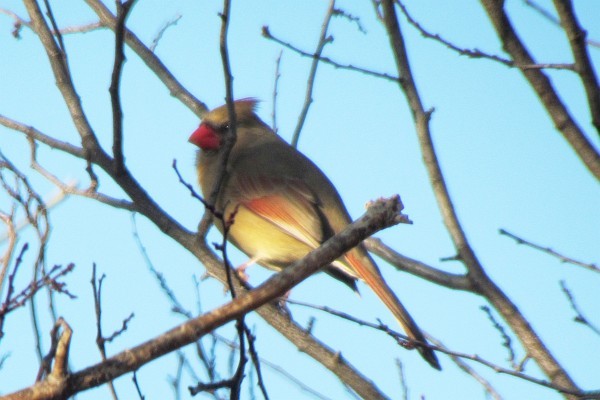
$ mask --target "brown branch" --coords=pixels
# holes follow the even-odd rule
[[[4,336],[3,328],[6,316],[11,310],[21,305],[19,301],[15,301],[15,298],[13,298],[14,289],[14,282],[18,269],[22,262],[22,258],[24,254],[28,249],[28,245],[26,242],[22,247],[15,261],[13,272],[8,275],[8,279],[6,289],[6,294],[5,299],[0,308],[0,339]],[[29,298],[23,296],[24,300],[22,303]],[[4,284],[4,277],[1,283]],[[16,296],[18,299],[19,295]]]
[[[509,369],[484,359],[478,355],[460,352],[449,349],[438,340],[434,338],[430,335],[426,335],[428,340],[434,345],[426,343],[423,344],[434,350],[447,354],[462,369],[471,375],[487,389],[489,388],[490,394],[496,393],[490,384],[465,363],[464,360],[471,360],[483,365],[493,370],[498,373],[510,375],[545,387],[550,388],[562,393],[567,393],[575,396],[578,398],[595,398],[600,395],[597,391],[579,391],[570,389],[523,373],[522,370],[517,368]],[[406,336],[390,328],[386,325],[380,322],[376,324],[356,318],[346,313],[338,311],[326,306],[318,306],[303,302],[288,299],[287,303],[303,306],[322,311],[340,318],[348,320],[361,326],[365,326],[385,333],[396,340],[400,344],[404,347],[408,347],[403,342],[407,340]]]
[[[547,10],[539,4],[532,0],[523,0],[526,5],[530,7],[547,20],[553,23],[554,25],[559,26],[561,25],[560,20],[556,17],[549,11]],[[591,46],[595,47],[600,48],[600,42],[592,39],[586,38],[586,43]]]
[[[0,124],[8,128],[25,134],[26,137],[35,139],[35,140],[45,144],[54,149],[60,150],[66,153],[74,156],[78,158],[85,159],[85,154],[83,149],[67,142],[64,142],[50,136],[44,134],[35,128],[21,123],[17,121],[4,116],[0,114]]]
[[[166,31],[168,29],[171,27],[176,25],[182,17],[182,14],[178,14],[170,20],[165,23],[157,33],[152,41],[151,45],[149,47],[150,51],[154,52],[159,43]]]
[[[131,211],[135,211],[135,204],[127,200],[114,198],[110,196],[101,193],[97,191],[98,184],[96,175],[91,174],[91,181],[89,187],[85,189],[79,189],[76,182],[69,183],[65,183],[41,165],[37,159],[37,144],[35,140],[31,135],[28,138],[30,145],[30,159],[31,167],[41,175],[60,189],[62,195],[76,195],[91,198],[112,207]],[[87,169],[91,172],[91,167]]]
[[[194,314],[190,311],[185,309],[179,301],[161,273],[156,270],[138,234],[134,216],[132,216],[133,230],[133,234],[137,244],[150,272],[151,272],[159,284],[163,292],[170,302],[174,313],[180,314],[186,318],[191,319]],[[299,380],[279,366],[261,357],[256,354],[256,360],[252,360],[256,366],[259,363],[268,367],[281,375],[303,390],[323,400],[330,400],[324,396]],[[213,382],[215,378],[215,364],[214,359],[208,357],[203,347],[201,341],[195,341],[196,352],[200,361],[206,370],[210,382]],[[184,354],[178,351],[178,359],[179,361],[176,376],[170,380],[175,391],[178,393],[181,380],[181,373],[185,365],[189,367],[189,363]],[[229,340],[213,332],[210,336],[213,338],[213,347],[217,341],[229,347],[230,349],[239,351],[239,344]],[[198,314],[202,313],[199,297],[198,283],[194,278],[196,291],[195,290],[198,301]],[[197,382],[201,381],[191,370],[192,378]]]
[[[48,354],[44,359],[38,375],[37,383],[32,386],[33,390],[25,395],[20,395],[18,392],[13,395],[4,396],[9,399],[13,398],[18,400],[41,399],[52,398],[54,392],[64,390],[64,383],[68,375],[68,359],[70,343],[72,332],[71,328],[62,317],[57,320],[51,332],[51,348]],[[49,367],[53,359],[54,361],[52,368]],[[60,336],[57,334],[62,327]],[[41,379],[45,376],[45,379]]]
[[[355,66],[351,64],[341,64],[327,57],[321,56],[318,57],[319,61],[330,65],[337,69],[348,70],[391,81],[397,82],[400,78],[387,74]],[[279,44],[284,47],[289,49],[298,54],[304,57],[311,58],[317,58],[315,54],[304,51],[295,46],[272,35],[268,26],[263,26],[262,31],[262,36]]]
[[[585,90],[592,119],[592,123],[600,134],[600,86],[590,57],[588,52],[586,39],[587,33],[580,25],[575,14],[571,0],[554,0],[554,4],[560,18],[560,24],[565,32],[569,42],[575,63],[576,71],[580,77],[583,86]]]
[[[474,292],[476,290],[466,275],[449,273],[438,269],[416,260],[403,255],[397,252],[377,238],[368,238],[364,243],[368,250],[383,259],[398,270],[409,273],[441,286],[452,289]]]
[[[519,245],[524,245],[536,249],[559,259],[561,262],[583,267],[592,271],[600,273],[600,268],[594,263],[586,263],[566,256],[553,250],[552,248],[548,247],[541,246],[533,243],[514,234],[509,232],[504,229],[500,229],[499,232],[501,234],[509,237],[515,240]]]
[[[276,133],[278,133],[277,118],[277,104],[278,86],[279,80],[281,76],[280,70],[280,66],[283,52],[283,50],[281,50],[276,60],[275,73],[272,100],[272,130]]]
[[[68,67],[67,60],[67,56],[64,44],[64,42],[53,13],[50,4],[48,0],[43,0],[46,8],[46,14],[52,26],[52,32],[56,38],[57,43],[60,49],[61,56],[67,69]]]
[[[600,328],[591,323],[588,318],[585,317],[577,304],[573,295],[566,285],[565,280],[560,281],[561,288],[563,292],[567,298],[570,304],[572,309],[575,311],[576,315],[573,320],[586,326],[592,330],[596,334],[600,336]]]
[[[432,187],[445,225],[455,246],[459,258],[464,264],[468,271],[467,275],[476,292],[484,296],[497,310],[519,338],[527,350],[554,385],[575,392],[580,392],[579,388],[546,347],[516,306],[496,284],[488,277],[469,243],[460,223],[446,185],[437,157],[432,138],[429,123],[431,112],[424,109],[412,73],[406,50],[403,36],[400,29],[393,0],[381,0],[383,23],[388,33],[391,48],[397,65],[398,73],[404,79],[399,83],[411,109],[422,154]],[[495,8],[501,7],[501,2],[482,0]],[[598,171],[600,178],[600,167]]]
[[[121,0],[116,0],[117,16],[117,21],[115,31],[115,52],[111,83],[109,88],[113,117],[113,143],[112,148],[114,160],[115,175],[121,175],[125,167],[124,165],[123,146],[122,142],[123,138],[123,116],[120,95],[120,84],[123,66],[125,59],[123,48],[125,22],[134,3],[134,0],[129,0],[122,3]]]
[[[396,365],[398,369],[398,371],[399,379],[402,391],[402,400],[407,400],[409,399],[409,395],[408,386],[406,382],[406,379],[403,365],[400,359],[396,359]]]
[[[517,369],[516,357],[515,352],[512,345],[512,340],[502,325],[497,320],[492,313],[491,309],[487,306],[481,306],[480,309],[485,313],[495,329],[497,330],[503,339],[502,346],[506,348],[508,352],[508,357],[507,361],[509,362],[513,369]]]
[[[169,90],[171,95],[179,100],[200,118],[206,113],[208,109],[206,105],[195,97],[186,89],[181,84],[154,53],[151,49],[144,45],[136,35],[128,29],[124,28],[125,42],[155,74]],[[98,16],[102,24],[114,31],[116,29],[117,19],[101,1],[97,0],[86,0],[86,2]]]
[[[13,205],[10,212],[6,213],[0,210],[0,219],[6,226],[6,232],[0,235],[0,243],[3,243],[5,240],[8,241],[4,252],[0,258],[0,264],[1,268],[0,273],[0,293],[2,291],[12,256],[16,247],[17,239],[17,230],[14,219],[15,215],[16,207]]]
[[[302,259],[269,279],[264,283],[253,290],[212,311],[184,323],[151,340],[116,355],[101,363],[59,379],[51,385],[44,381],[18,392],[5,396],[6,400],[32,398],[35,394],[48,390],[49,392],[44,398],[65,398],[84,390],[97,386],[126,373],[136,370],[145,364],[159,357],[200,339],[204,335],[232,320],[236,319],[248,312],[261,306],[282,295],[291,288],[359,243],[366,237],[381,229],[406,221],[406,217],[401,214],[402,205],[398,197],[377,201],[371,205],[366,214]],[[356,384],[352,387],[364,398],[384,398],[380,394],[362,391]],[[335,364],[341,362],[341,358],[338,354],[332,361]]]
[[[277,373],[298,387],[300,390],[308,393],[312,396],[322,400],[332,400],[316,390],[308,383],[304,382],[293,375],[280,366],[269,361],[263,358],[260,358],[260,364],[267,366],[271,370]],[[239,350],[239,347],[237,343],[227,339],[220,335],[213,333],[211,335],[215,340],[233,350]]]
[[[96,321],[96,344],[100,353],[102,361],[106,361],[106,348],[105,343],[113,339],[112,337],[110,339],[105,339],[102,333],[102,326],[101,322],[102,318],[102,309],[101,302],[102,284],[105,277],[104,273],[98,280],[96,277],[96,269],[97,271],[96,263],[93,263],[91,283],[92,287],[94,302],[94,306]],[[112,380],[107,382],[112,398],[116,400],[118,397]],[[126,322],[124,322],[123,331],[126,329]],[[116,331],[120,333],[122,332]]]
[[[92,153],[100,153],[106,156],[102,150],[83,110],[80,98],[74,88],[70,73],[66,61],[66,57],[56,42],[35,0],[24,0],[25,5],[30,16],[34,30],[40,39],[47,54],[56,80],[56,84],[64,99],[73,121],[81,138],[83,148],[86,153],[86,159]]]
[[[576,67],[572,64],[545,63],[543,64],[519,64],[512,60],[501,57],[497,55],[487,53],[475,48],[476,49],[469,49],[457,46],[448,40],[443,38],[440,34],[432,33],[426,29],[417,21],[413,18],[402,1],[396,0],[397,3],[407,20],[412,26],[416,28],[423,37],[431,39],[443,45],[453,51],[461,55],[476,59],[486,59],[500,63],[508,67],[523,69],[550,69],[569,70],[574,71]]]
[[[527,69],[521,71],[545,108],[557,129],[567,141],[579,157],[582,162],[595,177],[600,181],[600,155],[573,118],[557,93],[549,79],[542,70]],[[534,64],[535,62],[515,31],[509,18],[504,9],[503,2],[495,0],[480,0],[495,29],[504,49],[517,64]]]
[[[297,124],[292,135],[291,145],[296,148],[297,148],[301,131],[307,117],[310,106],[313,101],[312,95],[317,69],[321,55],[325,46],[333,41],[333,37],[327,35],[328,28],[335,9],[335,0],[330,0],[328,8],[323,21],[319,38],[315,51],[308,78],[306,87],[305,100],[298,118]]]
[[[221,282],[225,281],[221,263],[215,256],[205,242],[195,235],[188,231],[180,224],[162,210],[127,170],[120,176],[115,176],[111,158],[98,147],[98,151],[88,153],[83,155],[90,165],[99,165],[124,191],[136,205],[139,213],[145,216],[159,228],[198,258],[206,267],[209,274],[218,278]],[[386,398],[371,381],[359,373],[333,350],[309,335],[300,327],[272,306],[268,305],[262,307],[258,312],[265,320],[303,351],[328,368],[342,380],[354,388],[357,393],[363,393],[366,398]],[[100,5],[95,10],[104,18],[111,22],[114,18],[103,6],[94,0],[87,0],[91,6]],[[151,69],[157,68],[157,64],[150,61],[155,60],[154,54],[142,57],[148,64]],[[64,71],[53,68],[56,80],[60,83]],[[43,41],[44,46],[51,49],[55,44],[49,42],[46,37]],[[132,37],[127,30],[125,40],[131,46],[136,44],[130,42]],[[66,97],[75,92],[72,88],[65,90]],[[80,121],[75,124],[78,130],[83,128]],[[134,49],[142,52],[147,49],[142,44],[141,49]],[[245,289],[240,286],[237,290],[245,294]],[[47,50],[48,56],[52,59],[52,51]],[[94,148],[94,143],[87,143],[88,147]]]
[[[270,305],[265,305],[256,312],[270,325],[296,346],[318,362],[324,365],[341,380],[351,386],[358,393],[363,393],[365,398],[382,399],[387,398],[369,379],[360,373],[344,359],[339,357],[336,351],[313,337],[300,326],[283,314],[277,307]],[[206,268],[208,274],[222,282],[226,281],[222,267],[222,262],[218,260],[204,241],[199,240],[198,236],[188,231],[180,224],[174,220],[159,207],[133,177],[127,173],[114,181],[131,197],[139,213],[145,216],[160,229],[199,259]],[[41,142],[72,155],[85,160],[83,149],[77,147],[42,134],[33,128],[19,126],[15,129],[27,135],[31,135]],[[103,168],[110,176],[113,171],[109,158],[99,156],[91,162]],[[240,286],[237,290],[246,290]],[[12,125],[11,121],[6,124]]]
[[[491,384],[491,383],[482,376],[473,368],[462,358],[458,356],[453,354],[449,354],[450,350],[439,340],[428,335],[428,340],[436,346],[440,348],[449,355],[450,359],[463,371],[475,379],[479,383],[483,386],[484,390],[495,400],[502,400],[502,397],[497,391]]]

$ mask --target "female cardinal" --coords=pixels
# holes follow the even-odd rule
[[[350,223],[351,219],[339,195],[333,185],[319,168],[306,157],[273,132],[255,113],[256,100],[246,99],[234,102],[235,111],[237,139],[227,160],[226,171],[220,186],[215,206],[226,218],[235,213],[232,224],[229,229],[228,240],[250,257],[248,264],[255,262],[269,269],[280,270],[300,259]],[[358,245],[323,270],[356,291],[356,280],[361,279],[367,283],[394,315],[426,361],[437,370],[441,368],[433,351],[425,345],[426,339],[410,315],[383,279],[376,265],[363,246]],[[208,112],[198,129],[190,136],[189,141],[200,148],[197,159],[197,166],[200,186],[205,197],[211,196],[220,173],[219,153],[222,148],[223,139],[229,128],[229,113],[225,105]],[[215,223],[219,230],[223,231],[222,221],[215,219]]]

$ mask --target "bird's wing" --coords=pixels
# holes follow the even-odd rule
[[[317,248],[324,239],[325,230],[323,217],[318,208],[318,200],[305,183],[298,179],[289,179],[278,177],[271,177],[263,175],[253,175],[243,174],[234,178],[230,182],[230,187],[235,188],[228,197],[232,202],[231,206],[238,204],[253,213],[268,221],[290,236],[313,248]]]

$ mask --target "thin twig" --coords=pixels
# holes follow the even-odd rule
[[[170,91],[171,95],[178,99],[192,111],[197,116],[202,117],[207,111],[207,106],[190,93],[173,75],[156,55],[129,29],[125,28],[125,41],[130,48],[135,51],[143,62],[148,66]],[[106,6],[99,0],[85,0],[86,2],[98,16],[101,22],[114,31],[116,27],[116,18]]]
[[[95,314],[96,320],[96,344],[101,355],[102,361],[106,360],[105,341],[102,332],[101,316],[102,312],[101,303],[101,294],[102,284],[105,277],[104,273],[99,279],[96,279],[96,263],[93,263],[91,284],[93,292]],[[113,399],[117,400],[118,398],[114,385],[112,380],[108,382],[109,390]]]
[[[461,55],[476,59],[486,59],[491,60],[512,68],[529,69],[549,69],[568,70],[575,71],[575,66],[571,63],[540,63],[518,64],[514,61],[497,55],[487,53],[475,48],[476,49],[469,49],[460,47],[445,39],[439,34],[431,33],[412,17],[405,5],[399,0],[395,0],[409,23],[418,30],[422,36],[436,41],[442,44],[451,50]]]
[[[280,50],[279,54],[276,60],[275,73],[273,92],[272,99],[272,130],[276,133],[278,132],[277,119],[277,107],[278,85],[281,75],[280,71],[280,67],[283,51],[284,50]]]
[[[139,383],[137,379],[137,375],[136,371],[133,371],[132,381],[134,384],[135,389],[136,387],[136,393],[137,393],[140,400],[144,400],[145,398],[145,396],[143,396]]]
[[[331,65],[336,68],[358,72],[367,75],[391,81],[397,82],[401,79],[395,76],[355,66],[351,64],[341,64],[327,57],[321,56],[317,58],[322,62]],[[304,57],[313,58],[317,57],[315,54],[304,51],[295,46],[276,37],[271,34],[268,26],[263,26],[262,31],[262,36],[279,44]]]
[[[564,255],[555,251],[551,247],[546,247],[533,243],[514,234],[509,232],[504,229],[499,229],[499,233],[513,239],[520,245],[524,245],[535,249],[543,252],[559,259],[563,263],[579,266],[583,267],[589,270],[600,273],[600,268],[594,263],[588,263],[580,261]]]
[[[597,76],[588,51],[586,39],[587,33],[580,25],[578,20],[571,0],[554,0],[555,7],[560,18],[560,24],[564,31],[568,39],[575,64],[575,69],[580,78],[582,85],[585,91],[592,123],[600,135],[600,87]]]
[[[409,392],[404,371],[404,368],[402,363],[400,359],[396,359],[396,365],[398,369],[398,373],[401,389],[402,387],[402,400],[408,400],[409,398]]]
[[[570,304],[572,309],[575,311],[576,315],[574,318],[574,321],[582,324],[589,327],[593,332],[600,336],[600,329],[590,322],[588,318],[585,317],[582,312],[578,305],[576,304],[575,299],[573,295],[566,285],[566,282],[563,280],[560,281],[561,288],[563,292],[567,298]]]
[[[449,356],[452,360],[459,368],[472,377],[479,383],[483,386],[484,390],[495,400],[502,400],[502,396],[498,392],[492,385],[491,383],[482,376],[463,359],[455,355],[449,354]],[[443,349],[448,349],[442,342],[435,338],[428,336],[428,340],[435,345]]]
[[[14,305],[18,306],[18,301],[16,304],[13,298],[14,286],[14,282],[18,269],[21,265],[24,253],[28,250],[28,245],[26,242],[22,247],[15,261],[13,272],[9,274],[7,283],[5,300],[0,307],[0,338],[4,337],[3,327],[6,316],[10,311],[11,304],[13,304],[13,309],[16,308]]]
[[[298,145],[299,137],[310,107],[313,101],[312,95],[317,69],[321,55],[325,46],[333,41],[333,37],[327,35],[328,28],[335,9],[335,0],[330,0],[330,2],[323,21],[319,38],[315,51],[308,78],[306,87],[305,100],[298,118],[297,124],[292,136],[291,145],[296,148]]]
[[[67,63],[67,57],[63,39],[57,24],[53,13],[48,0],[43,0],[46,7],[46,14],[53,28],[53,32],[56,37],[57,42],[60,48],[61,56],[66,68],[68,68]]]
[[[522,0],[526,5],[530,7],[547,20],[557,26],[561,25],[559,17],[558,18],[539,4],[531,0]],[[600,48],[600,41],[587,38],[586,39],[587,44],[594,47]]]
[[[150,46],[149,47],[150,51],[155,52],[156,48],[157,47],[159,42],[162,38],[167,29],[173,26],[175,26],[182,17],[182,15],[180,14],[176,14],[171,20],[167,21],[154,37]]]
[[[264,399],[268,400],[269,398],[266,387],[262,372],[261,363],[255,344],[256,338],[255,336],[245,324],[245,334],[249,344],[248,351],[251,357],[252,362],[255,368],[257,375],[257,381],[262,394]]]
[[[98,184],[97,177],[93,172],[91,168],[91,164],[86,168],[90,176],[90,185],[85,189],[79,189],[76,181],[69,183],[63,182],[40,164],[37,159],[37,144],[35,139],[31,135],[28,139],[30,144],[30,159],[31,167],[41,175],[60,189],[63,198],[67,195],[75,195],[83,197],[91,198],[100,202],[116,208],[132,211],[136,210],[135,204],[130,201],[122,199],[117,199],[97,191]],[[47,208],[50,208],[47,203]]]
[[[541,379],[526,374],[519,370],[505,368],[489,361],[476,354],[469,354],[451,350],[444,346],[437,340],[430,335],[426,335],[428,340],[433,344],[426,344],[429,348],[446,354],[452,357],[475,361],[493,370],[498,373],[509,375],[555,390],[559,392],[574,395],[581,398],[600,398],[600,391],[581,391],[575,390]],[[365,326],[385,333],[396,340],[400,343],[407,339],[406,336],[390,328],[386,325],[380,322],[376,324],[356,318],[345,313],[327,307],[314,305],[307,303],[288,299],[287,302],[319,310],[350,321],[356,323],[361,326]],[[482,380],[476,379],[486,387],[485,382],[490,388],[490,394],[494,391],[486,380]],[[479,376],[475,373],[474,377]]]
[[[318,392],[312,387],[306,383],[296,377],[292,374],[288,372],[280,366],[273,363],[261,357],[260,360],[261,364],[266,366],[279,374],[294,384],[300,389],[321,400],[331,400],[331,399],[322,394]],[[218,342],[223,344],[227,346],[231,349],[239,350],[239,347],[237,343],[215,333],[210,336],[215,337]]]
[[[513,369],[517,369],[516,357],[515,352],[512,345],[512,341],[510,337],[506,332],[504,328],[497,319],[493,316],[491,309],[487,306],[481,306],[480,309],[485,313],[495,329],[499,332],[503,339],[502,346],[506,348],[509,354],[507,362],[508,361],[513,368]]]
[[[45,20],[36,1],[34,0],[24,0],[25,5],[32,21],[32,24],[43,45],[52,68],[55,78],[57,86],[61,93],[74,123],[81,138],[82,146],[86,154],[86,160],[93,155],[99,158],[104,158],[106,155],[101,148],[90,124],[83,110],[81,99],[74,87],[71,74],[66,63],[66,56],[54,40],[54,37]]]

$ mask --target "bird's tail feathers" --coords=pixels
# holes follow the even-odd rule
[[[392,313],[398,321],[406,333],[408,337],[414,341],[417,349],[423,358],[435,369],[442,370],[435,353],[428,346],[426,338],[406,309],[386,283],[382,277],[373,261],[367,256],[361,257],[361,254],[352,253],[345,254],[349,263],[358,274],[376,294]]]

